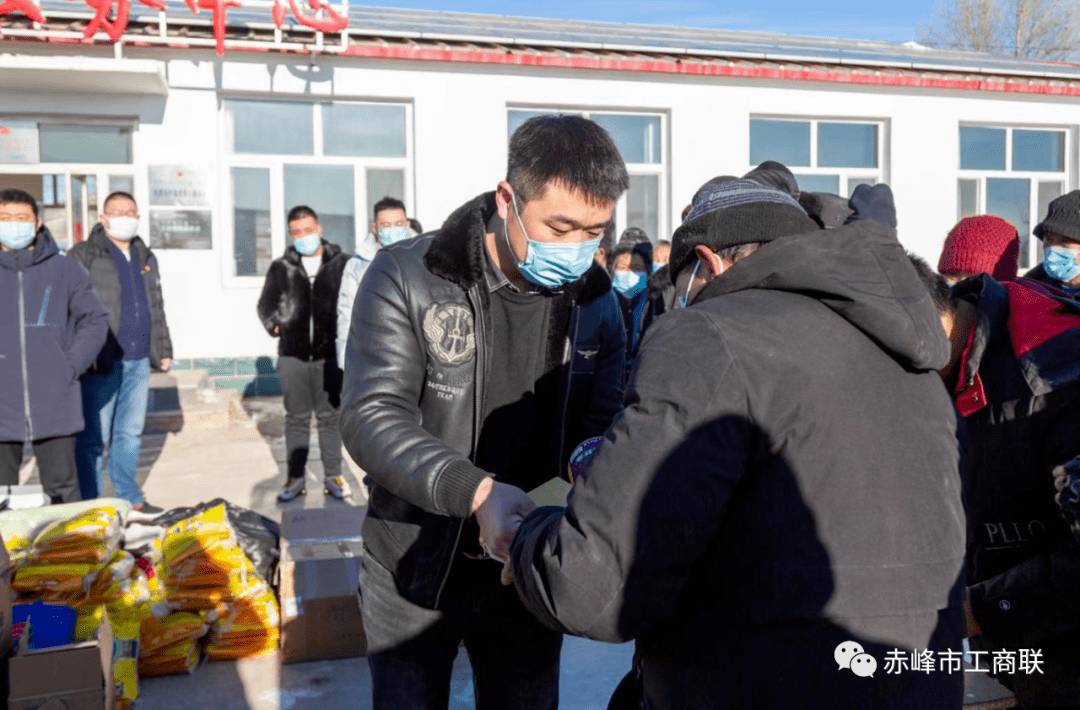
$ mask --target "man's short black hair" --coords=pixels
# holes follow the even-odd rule
[[[311,208],[305,205],[294,206],[289,212],[287,219],[287,224],[305,217],[312,217],[318,224],[318,217],[315,211]]]
[[[932,299],[940,316],[955,312],[957,301],[948,282],[945,277],[933,270],[925,260],[909,252],[908,257]]]
[[[28,193],[22,190],[12,188],[10,189],[0,190],[0,204],[24,204],[28,205],[32,208],[35,219],[39,217],[39,211],[36,199]]]
[[[102,204],[102,210],[104,211],[112,200],[121,198],[130,200],[137,205],[137,202],[131,194],[123,191],[114,191],[107,196]]]
[[[389,196],[385,196],[373,206],[373,221],[377,221],[377,217],[380,212],[386,210],[395,210],[399,209],[406,213],[405,204],[399,199]]]
[[[591,201],[615,203],[629,187],[629,177],[622,157],[615,143],[604,129],[594,122],[577,115],[558,115],[548,114],[531,118],[516,130],[510,140],[508,157],[507,180],[514,189],[520,205],[542,196],[548,184],[555,182],[560,183],[570,191],[580,191]]]

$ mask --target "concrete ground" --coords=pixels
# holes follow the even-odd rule
[[[148,500],[166,509],[193,505],[220,497],[279,521],[284,508],[275,497],[285,478],[284,409],[280,398],[250,398],[239,402],[212,402],[204,414],[185,412],[182,425],[167,427],[170,431],[145,434],[138,476]],[[216,710],[291,710],[370,709],[370,674],[364,658],[283,666],[276,655],[259,659],[211,663],[197,669],[193,675],[140,679],[139,710],[207,707]],[[604,709],[614,688],[632,665],[633,644],[614,645],[567,637],[564,642],[560,688],[562,707],[572,710]],[[965,673],[967,710],[996,710],[1015,706],[1009,693],[985,674]],[[308,469],[308,494],[286,506],[313,508],[324,506],[321,463],[313,422]],[[463,648],[456,659],[452,679],[450,710],[469,710],[474,707],[470,668]],[[354,504],[365,505],[361,472],[345,454],[346,474],[355,492]],[[24,482],[37,482],[32,462],[25,466]],[[225,426],[219,411],[230,406],[235,410]]]
[[[242,416],[234,417],[228,426],[203,426],[188,413],[179,431],[145,434],[138,476],[147,500],[166,509],[194,505],[220,497],[279,521],[285,507],[315,508],[324,506],[320,454],[313,421],[306,496],[283,506],[275,498],[285,479],[284,410],[281,397],[244,399]],[[139,710],[171,710],[202,707],[218,710],[308,710],[367,709],[371,707],[370,673],[363,658],[282,666],[277,655],[264,658],[205,664],[191,675],[140,679]],[[633,645],[610,645],[568,637],[564,645],[561,683],[562,707],[578,709],[605,708],[612,691],[631,666]],[[470,710],[474,707],[470,668],[463,648],[454,665],[450,710]],[[345,454],[346,476],[354,490],[354,504],[366,504],[360,469]],[[26,461],[23,482],[38,482],[33,462]],[[106,479],[106,494],[112,491]]]

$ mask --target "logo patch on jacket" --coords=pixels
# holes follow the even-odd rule
[[[429,305],[424,312],[422,326],[430,355],[440,362],[448,366],[456,366],[471,360],[477,347],[472,313],[468,308],[458,304],[436,304]]]

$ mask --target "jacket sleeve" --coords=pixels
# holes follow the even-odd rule
[[[526,518],[512,542],[511,557],[516,587],[525,606],[546,625],[563,632],[609,642],[620,642],[637,637],[669,621],[694,567],[717,533],[730,497],[751,461],[752,427],[745,412],[746,390],[740,371],[714,326],[701,314],[684,311],[657,324],[646,337],[627,397],[627,406],[609,430],[588,471],[575,482],[566,508],[541,508]],[[703,459],[714,463],[707,467],[700,464]]]
[[[159,265],[155,255],[150,254],[148,262],[156,277],[153,281],[153,292],[151,296],[158,312],[154,314],[157,327],[153,336],[158,343],[161,358],[173,358],[173,349],[171,336],[166,317]]]
[[[274,329],[281,324],[278,316],[281,298],[284,288],[285,273],[279,261],[274,261],[268,271],[260,297],[257,304],[257,310],[259,317],[268,333],[274,337],[278,337],[280,333],[275,334]]]
[[[353,257],[348,260],[343,272],[336,307],[337,316],[336,339],[335,344],[339,364],[345,362],[346,343],[348,338],[353,307],[362,274],[362,264],[359,258]]]
[[[72,260],[67,265],[71,287],[69,291],[68,311],[73,333],[73,337],[66,355],[77,376],[85,372],[97,357],[105,343],[108,333],[108,312],[98,296],[93,290],[88,272],[80,263]]]
[[[1055,501],[1069,532],[1034,557],[996,576],[969,588],[973,614],[988,640],[1005,648],[1039,648],[1043,641],[1080,628],[1080,417],[1076,416],[1080,397],[1062,407],[1058,424],[1045,432],[1043,466],[1053,477],[1056,492]]]
[[[349,337],[341,417],[342,439],[351,456],[378,484],[396,496],[430,513],[461,518],[469,518],[476,489],[488,474],[473,465],[466,457],[422,428],[419,405],[426,377],[426,352],[411,318],[401,269],[395,254],[381,250],[363,274]]]
[[[602,312],[601,327],[600,348],[589,410],[583,418],[588,438],[602,435],[609,427],[623,407],[624,375],[626,352],[626,334],[615,292],[610,292],[601,297],[596,305]]]

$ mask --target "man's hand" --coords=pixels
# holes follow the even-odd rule
[[[276,325],[275,324],[273,335],[276,336],[280,335],[280,326]]]
[[[506,484],[496,482],[492,479],[484,479],[491,482],[490,491],[475,511],[475,516],[481,530],[481,543],[492,557],[505,563],[509,560],[509,549],[517,529],[526,516],[538,507],[522,489]]]
[[[160,364],[160,368],[162,372],[168,372],[171,366],[172,358],[162,358]]]

